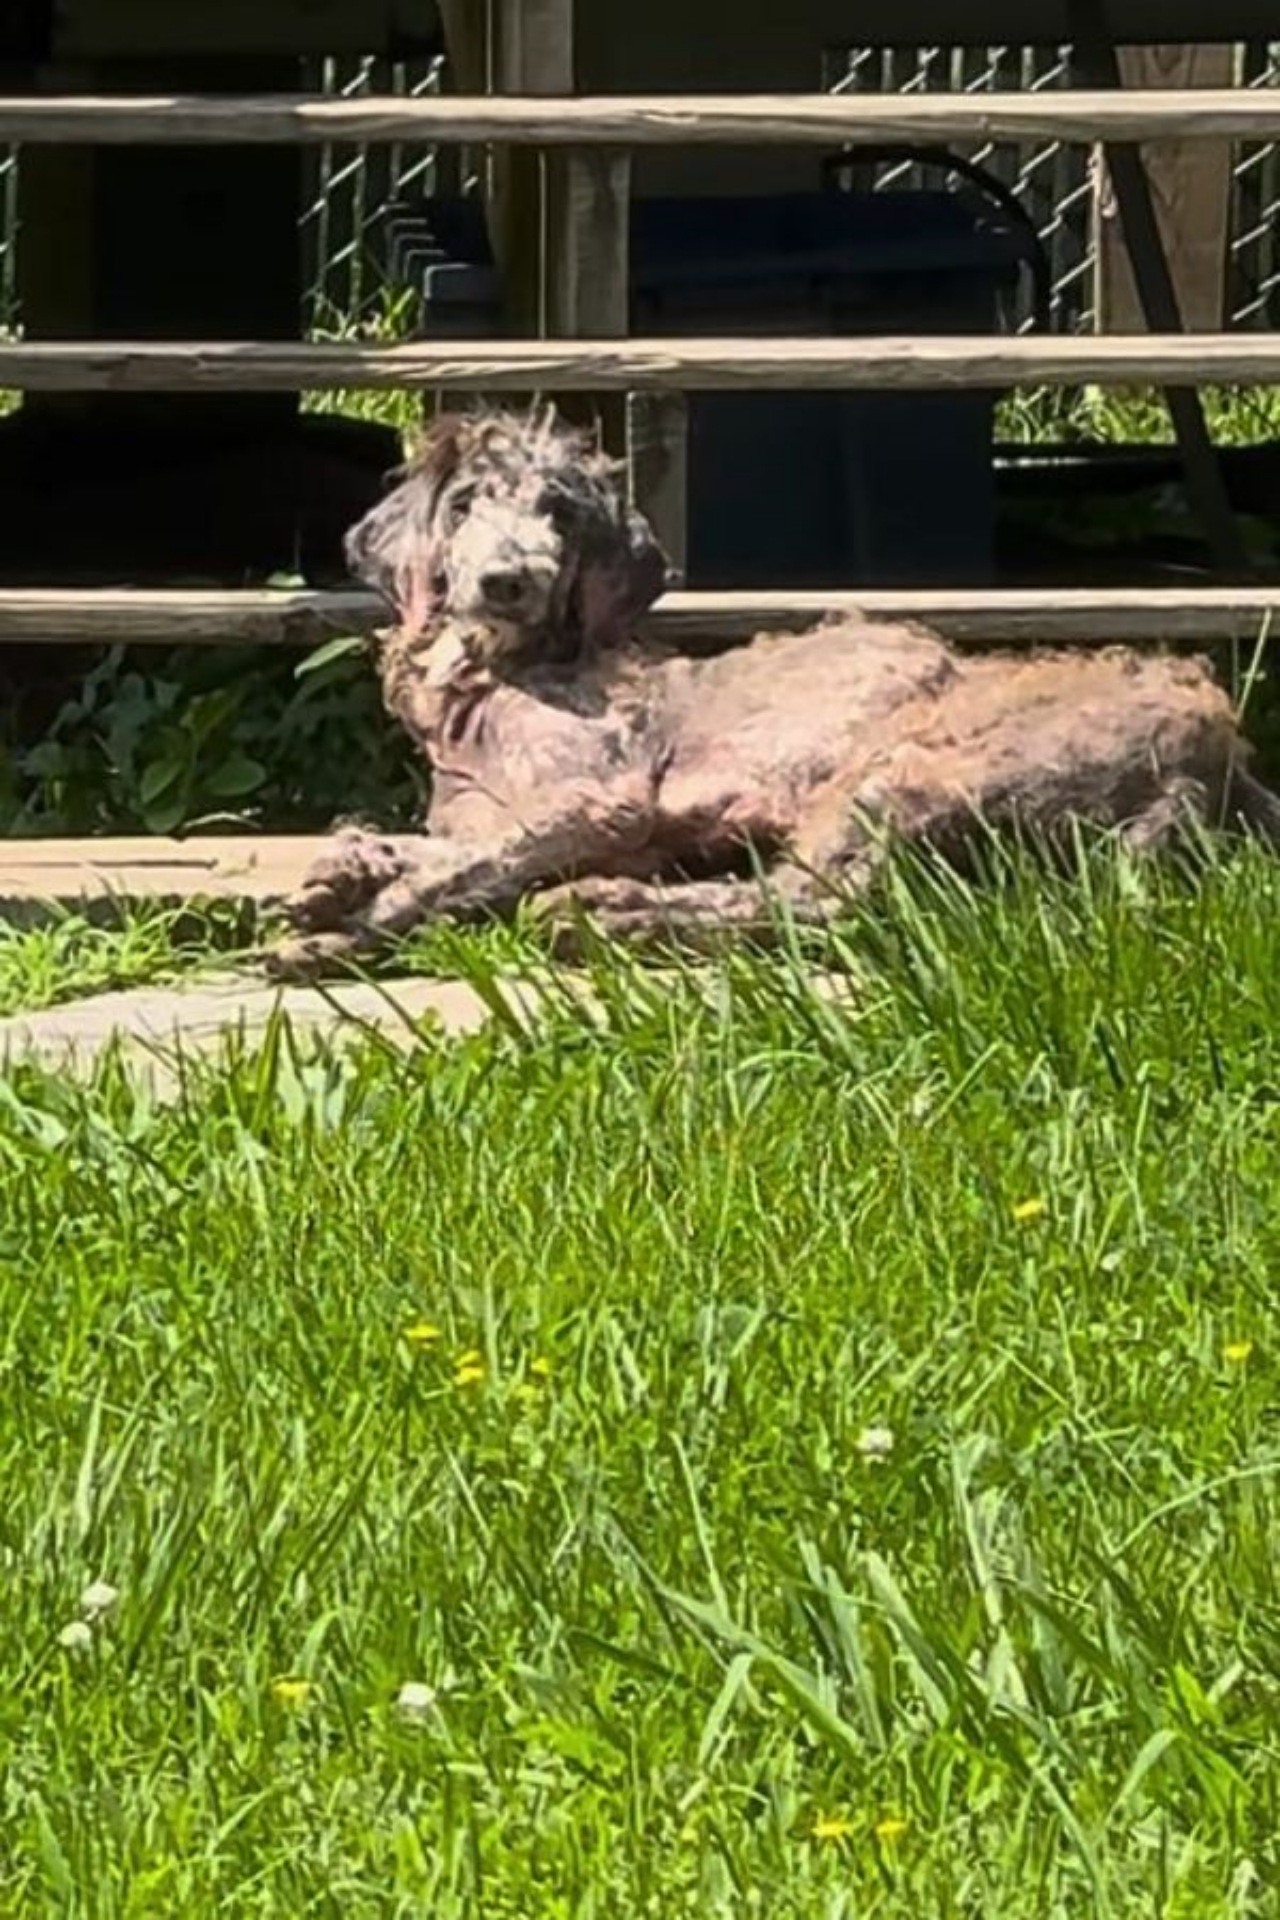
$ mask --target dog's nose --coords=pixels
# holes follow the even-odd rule
[[[487,571],[482,577],[480,585],[484,601],[496,608],[511,608],[519,605],[526,595],[530,583],[525,572],[513,569]]]

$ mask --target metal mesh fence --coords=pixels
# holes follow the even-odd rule
[[[428,146],[393,145],[306,149],[300,237],[303,249],[306,324],[311,330],[372,320],[396,289],[387,287],[381,263],[380,235],[388,205],[400,198],[432,193],[447,156]],[[439,92],[443,61],[412,65],[365,57],[350,61],[327,60],[317,63],[303,82],[311,89],[347,99],[369,93],[392,93],[416,97]]]
[[[377,237],[384,209],[394,199],[430,189],[435,161],[429,149],[393,148],[317,157],[313,186],[302,225],[309,266],[309,311],[314,321],[338,313],[349,320],[370,317],[390,293],[379,275]],[[1051,324],[1059,331],[1083,331],[1093,326],[1094,261],[1092,160],[1088,149],[1070,143],[1005,141],[965,151],[1017,194],[1039,233],[1051,264]],[[1070,46],[1005,46],[981,48],[924,47],[852,50],[828,63],[820,83],[832,92],[970,92],[1041,90],[1070,86]],[[1242,146],[1234,166],[1226,305],[1231,325],[1280,327],[1280,145]],[[353,63],[325,62],[314,78],[326,90],[348,96],[382,89],[417,94],[438,90],[442,63],[412,69],[367,59]],[[1280,85],[1280,43],[1236,48],[1236,82],[1251,87]],[[921,170],[891,164],[867,169],[876,188],[911,183]]]
[[[1051,272],[1051,319],[1056,330],[1074,330],[1090,325],[1093,263],[1091,227],[1092,186],[1088,150],[1058,141],[1041,143],[998,142],[955,150],[984,167],[1014,191],[1026,209],[1048,254]],[[994,91],[1040,91],[1069,85],[1069,47],[1001,47],[981,48],[856,49],[831,62],[823,81],[828,91],[839,93],[978,93]],[[919,184],[922,169],[899,163],[868,167],[871,185],[880,188]],[[930,184],[939,182],[930,169]]]
[[[442,175],[455,179],[466,158],[418,144],[305,149],[300,239],[303,250],[306,330],[326,330],[376,321],[403,290],[387,285],[382,263],[381,228],[391,203],[432,191]],[[1049,256],[1052,285],[1051,310],[1055,330],[1078,331],[1092,326],[1094,278],[1091,159],[1087,148],[1058,142],[999,142],[964,151],[1013,189],[1028,211]],[[1042,90],[1070,84],[1070,47],[999,46],[984,48],[925,47],[851,50],[828,64],[821,83],[831,91],[857,93]],[[1229,248],[1228,311],[1231,325],[1280,327],[1280,144],[1242,146],[1234,168]],[[304,86],[345,98],[378,91],[419,96],[439,91],[443,62],[408,64],[367,58],[317,61],[305,77]],[[20,325],[16,264],[18,239],[18,152],[0,147],[0,327],[12,331]],[[1237,82],[1245,87],[1280,86],[1280,43],[1237,48]],[[912,182],[919,171],[901,163],[862,168],[877,188]]]
[[[1280,318],[1280,146],[1253,144],[1243,146],[1235,165],[1230,250],[1229,310],[1233,323],[1277,327]],[[1280,85],[1280,43],[1242,49],[1240,79],[1250,87]]]
[[[1094,261],[1092,156],[1087,148],[1058,141],[1037,143],[1004,141],[962,150],[1012,188],[1030,214],[1048,254],[1052,284],[1051,309],[1055,331],[1084,331],[1093,327]],[[986,48],[859,49],[844,55],[824,81],[831,92],[877,93],[1032,91],[1070,86],[1070,46],[1030,47],[999,46]],[[1270,144],[1242,146],[1233,169],[1226,308],[1231,325],[1271,328],[1280,325],[1280,146]],[[1236,82],[1249,87],[1280,85],[1280,44],[1236,48]],[[918,170],[899,165],[876,168],[875,185],[886,187],[909,180]]]

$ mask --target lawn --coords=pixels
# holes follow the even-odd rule
[[[135,1916],[821,1917],[1264,1916],[1279,1912],[1275,1265],[1280,1251],[1280,867],[1248,847],[1214,857],[1192,878],[1090,849],[1069,881],[1013,864],[1000,884],[972,892],[908,866],[821,951],[845,998],[825,998],[795,955],[654,974],[599,956],[594,1028],[565,1002],[530,1032],[503,1018],[494,942],[454,943],[497,1015],[474,1039],[298,1058],[280,1030],[260,1057],[192,1069],[181,1101],[160,1107],[114,1066],[88,1089],[23,1068],[0,1082],[5,1653],[0,1913]],[[136,978],[177,964],[153,926],[119,935],[63,928],[76,978]],[[61,991],[32,934],[0,940],[7,1005]]]

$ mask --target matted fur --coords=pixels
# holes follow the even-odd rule
[[[1205,662],[1121,648],[965,657],[922,626],[841,615],[800,634],[760,634],[749,645],[706,659],[670,655],[636,637],[636,620],[659,588],[661,559],[645,523],[624,504],[619,470],[584,436],[551,417],[498,413],[440,422],[396,489],[350,536],[353,566],[385,591],[401,617],[381,647],[385,698],[432,765],[432,797],[426,833],[393,838],[352,831],[337,838],[289,907],[299,937],[276,956],[277,971],[309,973],[432,917],[507,912],[532,893],[571,922],[583,906],[621,937],[709,942],[773,930],[779,898],[802,920],[829,919],[847,886],[863,884],[892,837],[927,844],[949,859],[963,859],[981,830],[1011,828],[1050,843],[1079,820],[1118,830],[1137,847],[1161,844],[1193,818],[1214,825],[1242,821],[1280,839],[1280,803],[1249,776],[1232,706]],[[517,576],[487,610],[478,568]]]
[[[389,600],[401,628],[416,633],[444,617],[490,622],[510,639],[535,644],[543,657],[571,658],[622,642],[665,584],[666,564],[646,522],[625,504],[620,467],[602,452],[591,434],[561,425],[550,408],[523,414],[508,411],[444,416],[435,422],[389,495],[351,530],[345,546],[350,569]],[[535,560],[554,588],[538,601],[534,618],[484,599],[485,562],[510,581]]]

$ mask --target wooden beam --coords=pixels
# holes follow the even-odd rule
[[[1077,91],[972,95],[842,95],[605,96],[549,100],[530,97],[368,96],[354,100],[290,95],[248,96],[0,96],[0,143],[183,144],[526,142],[544,147],[796,145],[823,148],[847,143],[1031,141],[1270,140],[1280,138],[1280,89]]]
[[[376,596],[358,588],[332,591],[267,589],[20,589],[0,589],[0,644],[213,645],[232,644],[309,648],[329,639],[366,633],[389,620],[388,608]]]
[[[484,95],[489,79],[489,57],[486,0],[436,0],[444,32],[448,66],[452,82],[463,95]]]
[[[590,339],[626,337],[629,318],[629,242],[630,158],[623,152],[596,150],[555,154],[552,164],[548,272],[548,323],[553,336]]]
[[[625,338],[629,319],[627,258],[630,161],[627,154],[593,150],[545,152],[538,148],[500,154],[495,175],[504,243],[502,253],[505,309],[510,330],[519,335]],[[556,102],[555,113],[575,94],[576,0],[499,0],[495,74],[499,93],[540,100]],[[570,393],[553,396],[567,415],[602,426],[606,440],[621,451],[623,401],[597,400],[593,406]]]
[[[1280,637],[1280,586],[1158,589],[948,589],[729,591],[666,594],[646,621],[654,636],[688,648],[745,639],[761,631],[804,629],[834,610],[860,611],[876,618],[920,621],[961,645],[1159,645],[1257,640],[1274,628]]]
[[[1034,384],[1158,385],[1185,389],[1207,384],[1280,383],[1280,333],[1236,333],[1115,337],[988,336],[732,338],[541,341],[412,342],[383,347],[361,343],[191,342],[21,342],[0,344],[0,387],[26,391],[215,392],[355,388],[370,390],[435,387],[455,391],[550,391],[811,389],[982,389]]]
[[[627,413],[628,466],[632,501],[650,522],[676,583],[683,583],[687,567],[688,490],[687,480],[688,408],[685,394],[677,392],[633,392],[628,396]]]
[[[561,338],[625,338],[629,332],[630,310],[629,226],[631,161],[629,155],[604,148],[549,154],[546,166],[546,331]],[[624,394],[599,397],[590,409],[604,444],[619,456],[626,451],[626,402]],[[571,415],[576,411],[569,395],[560,400],[562,410]]]
[[[1107,141],[1102,148],[1145,325],[1154,332],[1171,333],[1185,325],[1157,217],[1154,198],[1140,147]],[[1162,382],[1187,480],[1188,492],[1219,572],[1245,577],[1253,570],[1233,512],[1198,390]],[[1108,35],[1106,0],[1071,0],[1074,22],[1072,68],[1094,86],[1121,90],[1121,74],[1116,49]]]
[[[444,36],[445,59],[442,82],[452,95],[482,96],[489,92],[492,56],[488,0],[436,0]],[[437,162],[437,191],[458,192],[465,173],[473,172],[483,181],[487,228],[495,259],[498,245],[493,216],[492,185],[493,149],[485,144],[474,154],[468,153],[462,141]]]
[[[506,148],[493,156],[491,182],[496,255],[501,271],[504,323],[513,335],[537,337],[545,331],[546,184],[544,155],[536,149],[520,146]],[[490,81],[496,94],[537,98],[544,117],[548,111],[544,96],[572,92],[571,44],[562,44],[560,15],[567,0],[491,0],[493,34]]]
[[[1186,328],[1216,330],[1224,325],[1233,148],[1231,141],[1207,142],[1176,137],[1142,145],[1140,150],[1183,323]],[[1094,197],[1095,249],[1095,315],[1099,332],[1143,331],[1146,321],[1121,230],[1115,193],[1100,155],[1099,188]],[[1124,88],[1199,89],[1208,84],[1229,86],[1236,53],[1230,45],[1117,48],[1119,75]]]
[[[887,618],[923,620],[954,640],[970,643],[1150,643],[1252,639],[1280,620],[1280,586],[1084,589],[1038,588],[676,592],[665,595],[644,622],[653,636],[691,646],[742,639],[758,631],[804,628],[833,611],[852,609]],[[243,644],[303,648],[333,636],[364,634],[388,623],[388,609],[377,596],[364,591],[192,590],[62,590],[0,589],[0,644],[203,645]]]

